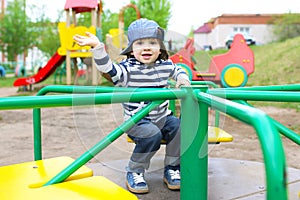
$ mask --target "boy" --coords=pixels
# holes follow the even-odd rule
[[[87,45],[91,46],[97,69],[102,72],[108,75],[112,81],[116,86],[129,87],[140,87],[163,88],[168,86],[167,82],[170,77],[176,80],[176,88],[182,85],[189,86],[190,82],[184,70],[173,64],[169,57],[163,42],[164,38],[164,30],[154,21],[143,18],[131,23],[128,29],[128,46],[121,53],[121,55],[126,55],[127,59],[118,64],[113,63],[106,53],[104,46],[93,34],[87,32],[85,36],[75,35],[74,38],[78,45],[83,46]],[[146,193],[149,191],[148,186],[144,178],[144,171],[149,168],[151,159],[160,147],[162,138],[166,141],[166,153],[164,161],[164,181],[169,189],[174,190],[180,189],[180,121],[177,117],[173,116],[171,111],[168,108],[168,101],[166,101],[159,106],[131,128],[127,133],[130,138],[136,143],[135,147],[127,167],[126,184],[129,190],[134,193]],[[123,103],[125,116],[125,120],[129,118],[148,104],[149,102],[132,103]]]

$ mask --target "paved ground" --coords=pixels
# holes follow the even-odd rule
[[[209,158],[208,177],[208,199],[213,200],[227,200],[231,199],[252,200],[259,200],[265,199],[266,192],[264,166],[262,163],[250,161],[245,161],[229,159],[215,158]],[[150,200],[157,199],[161,200],[168,199],[180,199],[180,191],[169,191],[162,180],[162,169],[153,171],[145,175],[149,186],[150,192],[147,194],[137,195],[140,200]],[[94,170],[94,175],[101,175],[111,180],[126,189],[125,182],[125,172],[118,170],[119,166],[125,166],[128,160],[117,160],[117,161],[102,163],[92,163],[87,166]],[[299,200],[298,194],[300,191],[300,170],[291,168],[288,168],[288,183],[289,200]],[[156,158],[153,162],[154,165],[159,165],[162,158]]]
[[[265,194],[264,167],[261,162],[262,158],[259,144],[252,129],[242,124],[230,119],[226,119],[224,126],[235,138],[233,143],[210,146],[209,172],[208,177],[209,182],[208,189],[208,199],[214,200],[243,199],[265,199]],[[114,129],[118,123],[117,117],[121,116],[116,107],[111,108],[107,106],[88,108],[59,108],[43,109],[43,128],[44,148],[45,156],[50,157],[54,157],[66,155],[76,158],[98,141],[107,133]],[[8,111],[1,111],[0,115],[1,133],[2,133],[0,143],[1,156],[0,163],[4,165],[28,161],[32,159],[32,110],[20,110],[12,111]],[[133,146],[132,144],[128,144],[125,138],[121,138],[99,155],[96,160],[87,165],[94,170],[94,174],[103,176],[113,181],[125,189],[125,173],[124,169]],[[152,163],[153,167],[146,175],[146,180],[149,182],[150,192],[144,195],[138,195],[138,198],[144,200],[151,199],[180,199],[180,192],[169,191],[162,181],[162,154],[158,154]],[[299,200],[298,194],[300,189],[299,146],[284,139],[288,167],[295,167],[288,170],[288,188],[290,200]],[[275,113],[266,110],[281,121],[289,127],[293,126],[297,126],[297,122],[300,118],[299,113],[291,110],[276,109]],[[0,88],[0,97],[17,95],[17,88]],[[108,113],[114,117],[110,119]],[[64,134],[63,141],[61,133],[65,133]],[[14,145],[10,143],[14,139]]]

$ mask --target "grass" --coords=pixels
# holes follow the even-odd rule
[[[300,58],[298,54],[300,51],[300,37],[290,39],[284,42],[274,43],[262,46],[258,46],[252,47],[255,55],[255,71],[249,78],[247,86],[262,85],[277,85],[292,84],[299,83],[300,67]]]
[[[15,77],[9,77],[5,78],[0,78],[0,88],[5,87],[12,87],[14,82],[16,79]]]
[[[56,78],[54,74],[39,84],[41,86],[37,86],[37,88],[42,87],[46,85],[66,85],[66,77],[65,75],[61,77],[57,76]],[[15,80],[19,78],[20,77],[16,77],[13,75],[11,75],[5,78],[0,78],[0,88],[3,87],[13,87],[13,84]],[[83,77],[82,77],[78,79],[78,85],[88,85],[87,80]],[[106,79],[102,78],[102,85],[107,85],[105,86],[112,85],[112,84],[107,81]]]
[[[297,38],[290,39],[283,42],[273,43],[262,46],[253,46],[253,50],[255,55],[255,70],[253,74],[251,74],[248,80],[247,86],[283,85],[288,84],[298,84],[300,75],[300,58],[298,54],[300,51],[300,37],[295,37]],[[299,111],[300,107],[298,103],[280,102],[254,102],[253,104],[256,106],[264,106],[271,105],[276,107],[287,108],[291,108]]]

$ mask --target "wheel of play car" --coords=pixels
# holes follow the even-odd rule
[[[191,70],[186,64],[182,63],[177,63],[175,64],[179,66],[186,72],[187,76],[188,74],[189,80],[192,80],[192,77],[193,75]]]
[[[246,71],[241,65],[237,64],[229,64],[222,70],[221,77],[221,84],[225,87],[241,87],[245,86],[248,80],[248,77]]]

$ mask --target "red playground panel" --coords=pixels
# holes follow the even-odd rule
[[[64,61],[65,60],[65,56],[61,56],[56,52],[50,59],[45,66],[38,71],[38,73],[30,77],[20,78],[16,80],[15,79],[14,86],[18,87],[19,86],[25,86],[30,85],[41,82],[48,78],[54,71],[55,73],[56,68],[61,65]]]
[[[193,60],[193,56],[195,52],[194,41],[193,39],[188,39],[184,47],[171,57],[172,61],[186,70],[191,80],[196,81],[211,81],[220,84],[224,87],[240,87],[245,86],[248,80],[248,76],[254,72],[254,54],[250,47],[246,43],[244,38],[242,34],[236,34],[234,38],[233,42],[229,51],[223,54],[214,56],[211,61],[208,71],[202,72],[195,70],[195,64]]]

